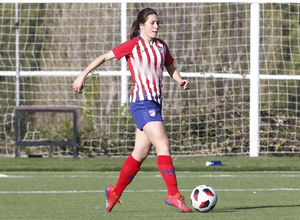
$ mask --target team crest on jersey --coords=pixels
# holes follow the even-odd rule
[[[151,109],[153,110],[149,110],[149,112],[150,116],[155,117],[156,113],[155,109]]]
[[[163,53],[164,48],[160,46],[158,47],[160,48],[158,48],[161,53]]]

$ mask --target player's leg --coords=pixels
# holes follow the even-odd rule
[[[147,156],[149,152],[151,145],[151,144],[148,138],[142,130],[141,132],[138,128],[136,131],[135,141],[135,145],[134,149],[132,153],[125,161],[121,169],[120,175],[118,180],[115,186],[108,186],[106,189],[107,200],[106,205],[106,209],[109,213],[117,202],[119,203],[119,199],[122,193],[126,187],[132,180],[136,174],[138,172],[143,161]]]
[[[177,181],[175,171],[170,154],[170,149],[169,140],[165,128],[163,121],[154,121],[146,124],[143,128],[145,132],[151,143],[155,146],[157,153],[157,164],[161,174],[166,184],[168,189],[168,193],[166,199],[166,204],[172,205],[181,211],[188,212],[192,211],[184,202],[183,197],[179,192],[177,186]]]
[[[172,196],[176,194],[178,192],[177,183],[174,167],[172,163],[172,160],[170,156],[170,151],[169,140],[167,134],[165,130],[164,123],[161,121],[153,121],[155,122],[150,122],[145,125],[143,129],[152,143],[155,147],[157,152],[157,164],[160,171],[164,180],[166,183],[168,190],[168,194]]]
[[[125,188],[132,180],[136,174],[138,172],[143,161],[147,156],[149,152],[151,145],[151,144],[148,138],[143,131],[136,129],[135,142],[135,146],[133,151],[131,155],[127,158],[122,167],[118,181],[116,184],[115,190],[115,194],[119,197],[120,197]]]
[[[136,130],[135,139],[135,145],[134,149],[132,153],[132,156],[137,160],[141,162],[147,157],[149,152],[152,145],[149,139],[145,133],[145,132],[137,128]]]

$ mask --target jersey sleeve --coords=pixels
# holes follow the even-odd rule
[[[174,59],[170,53],[168,46],[165,44],[166,49],[165,60],[165,64],[163,65],[168,66],[169,66],[173,64],[174,60]]]
[[[123,43],[117,47],[113,49],[112,50],[112,51],[117,59],[119,60],[123,57],[131,54],[133,49],[135,45],[135,43],[134,39],[127,41]]]

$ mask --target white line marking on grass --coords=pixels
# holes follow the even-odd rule
[[[0,174],[0,178],[21,178],[25,176],[13,176],[2,174]]]
[[[188,175],[184,176],[180,175],[176,175],[177,178],[185,178],[189,177],[194,178],[194,177],[209,178],[218,178],[222,177],[220,178],[236,177],[236,175],[226,175],[222,174],[218,175],[214,175],[208,174],[210,175]]]
[[[102,173],[111,174],[115,173],[119,175],[120,171],[4,171],[1,172],[14,174],[19,173],[25,174],[27,173],[31,173],[42,174],[40,173],[47,174],[67,174],[65,173],[72,174],[78,174],[82,173],[87,174],[97,174]],[[230,174],[228,173],[234,174],[238,173],[242,174],[246,173],[249,174],[258,173],[256,174],[275,173],[285,173],[283,174],[290,173],[296,173],[299,175],[300,175],[300,171],[239,171],[235,172],[227,171],[217,171],[212,173]],[[198,173],[202,174],[207,173],[211,173],[213,172],[203,171],[176,171],[176,173],[187,174],[194,174]],[[142,174],[146,174],[146,175],[150,173],[152,174],[159,173],[159,171],[140,171],[138,172]]]
[[[117,178],[120,176],[118,175],[101,175],[97,176],[79,175],[55,175],[50,177],[52,178]],[[234,175],[191,175],[184,176],[180,175],[176,175],[177,178],[226,178],[230,177],[232,178],[237,177]],[[49,175],[45,176],[14,176],[2,174],[0,174],[0,178],[33,178],[31,177],[38,178],[49,178],[50,176]],[[138,176],[141,178],[159,178],[163,177],[159,174],[153,176],[152,175],[148,176]]]
[[[7,178],[8,176],[9,175],[1,174],[0,173],[0,178]]]
[[[70,190],[72,191],[0,191],[0,194],[71,194],[90,193],[103,193],[106,191],[102,190],[83,190],[79,191],[75,190]],[[274,188],[270,189],[215,189],[217,193],[218,192],[238,192],[257,191],[300,191],[300,188]],[[167,192],[167,190],[125,190],[125,192],[130,193],[148,193],[163,192]],[[182,189],[179,191],[186,192],[190,192],[193,190],[191,189]]]
[[[0,194],[63,194],[80,193],[102,193],[105,191],[103,190],[95,190],[83,191],[79,191],[73,190],[75,191],[0,191]]]
[[[300,188],[274,188],[272,189],[216,189],[216,191],[226,192],[229,191],[237,192],[252,191],[300,191]]]

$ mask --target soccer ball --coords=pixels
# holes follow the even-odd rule
[[[192,205],[197,211],[204,212],[208,212],[210,211],[216,206],[217,202],[217,195],[214,189],[211,187],[207,185],[199,185],[192,191],[191,196],[191,201]]]

